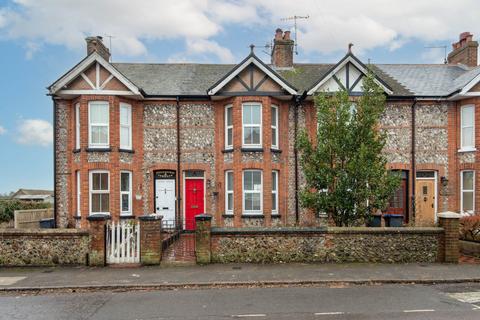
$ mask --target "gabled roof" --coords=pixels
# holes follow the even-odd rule
[[[257,67],[267,75],[275,82],[291,95],[297,94],[297,90],[293,86],[288,83],[277,73],[273,69],[267,65],[262,61],[252,52],[241,62],[237,65],[231,70],[221,78],[212,86],[206,91],[210,95],[214,95],[218,92],[236,76],[251,64],[253,64]]]
[[[349,52],[335,65],[330,68],[326,73],[319,77],[319,79],[308,89],[307,94],[312,95],[325,83],[334,76],[339,71],[345,66],[350,63],[354,65],[363,75],[368,75],[368,68],[357,58],[350,52]],[[386,82],[381,79],[374,73],[375,78],[375,82],[388,94],[392,94],[393,92]]]
[[[111,64],[96,52],[93,52],[82,60],[75,66],[66,73],[59,79],[47,88],[50,94],[56,94],[72,81],[81,75],[83,71],[90,67],[94,63],[98,63],[103,67],[115,77],[129,89],[133,94],[137,95],[141,95],[140,89],[136,86],[126,77],[120,72]]]
[[[52,85],[48,88],[52,94],[58,91],[76,75],[95,61],[99,61],[104,66],[130,88],[145,97],[199,96],[207,98],[210,94],[214,94],[251,63],[257,66],[290,94],[301,94],[306,91],[310,91],[320,84],[322,80],[330,76],[334,70],[342,64],[349,62],[358,67],[367,68],[355,56],[347,54],[340,62],[333,64],[324,64],[302,63],[294,64],[293,68],[276,70],[271,66],[264,63],[257,57],[251,54],[238,64],[197,64],[189,63],[155,64],[133,63],[108,63],[96,54],[92,54],[84,59]],[[390,91],[389,95],[395,97],[432,97],[445,98],[459,92],[466,91],[480,81],[480,67],[470,68],[460,65],[428,64],[373,64],[368,66],[374,73],[378,82]]]
[[[48,197],[54,195],[54,192],[50,190],[46,190],[26,189],[19,189],[10,197],[13,199],[18,198],[18,199],[35,197],[42,198]]]

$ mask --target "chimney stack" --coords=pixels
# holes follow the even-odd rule
[[[274,68],[293,68],[293,61],[294,41],[290,37],[290,31],[283,32],[281,28],[276,29],[271,57],[271,62]]]
[[[103,37],[99,36],[92,36],[86,38],[87,48],[87,55],[89,55],[94,52],[96,52],[103,58],[107,61],[110,61],[110,52],[108,48],[104,45],[103,41]]]
[[[460,63],[470,67],[477,67],[478,47],[478,42],[473,40],[473,35],[469,32],[464,32],[460,34],[458,42],[452,44],[452,51],[448,55],[448,63],[455,64]]]

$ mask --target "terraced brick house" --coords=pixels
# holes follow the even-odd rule
[[[386,212],[403,213],[406,222],[415,221],[417,225],[435,224],[437,212],[449,210],[475,214],[480,206],[478,184],[480,130],[476,128],[480,122],[480,69],[477,65],[477,44],[470,33],[463,33],[449,55],[447,64],[375,64],[368,66],[350,51],[337,63],[295,63],[290,32],[277,29],[269,65],[255,55],[254,49],[238,64],[113,63],[101,37],[87,37],[87,56],[48,88],[53,101],[55,134],[55,204],[57,226],[86,226],[89,214],[108,213],[113,220],[128,219],[147,213],[157,213],[164,216],[164,223],[172,227],[189,230],[194,228],[194,215],[205,212],[213,214],[213,225],[237,227],[258,226],[313,225],[323,223],[321,216],[300,207],[296,192],[304,183],[294,143],[296,134],[305,129],[314,137],[316,128],[316,116],[312,97],[319,92],[346,89],[353,98],[362,94],[362,82],[369,66],[388,99],[380,127],[389,135],[385,151],[389,161],[389,169],[401,171],[403,181]]]

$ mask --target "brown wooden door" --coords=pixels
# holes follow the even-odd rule
[[[416,204],[415,219],[415,226],[433,226],[435,223],[435,179],[417,179],[415,191],[416,197],[415,206]]]

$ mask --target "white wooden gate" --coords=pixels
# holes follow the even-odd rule
[[[139,223],[134,221],[120,221],[118,222],[112,222],[107,225],[106,233],[107,243],[107,263],[113,264],[116,263],[140,263],[140,232]]]

